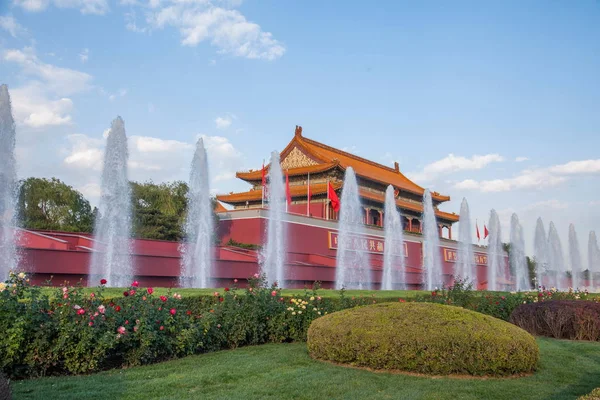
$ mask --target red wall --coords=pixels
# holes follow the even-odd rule
[[[34,282],[42,282],[53,276],[53,283],[59,285],[66,279],[74,283],[80,279],[86,282],[91,253],[79,246],[93,247],[93,240],[84,236],[62,233],[44,232],[45,236],[25,231],[22,249],[24,270],[35,273]],[[305,219],[307,224],[297,223],[288,223],[288,277],[285,287],[298,287],[311,286],[314,281],[320,281],[325,288],[334,287],[335,276],[336,250],[329,247],[329,233],[336,230],[312,225],[310,219]],[[241,243],[262,244],[267,220],[258,216],[245,219],[221,220],[218,229],[222,247],[215,248],[213,274],[215,287],[229,286],[235,278],[242,285],[249,276],[259,271],[256,251],[224,246],[231,239]],[[138,282],[143,285],[177,287],[180,270],[179,244],[175,242],[148,240],[133,240],[133,260]],[[407,256],[405,260],[407,285],[414,290],[420,288],[423,275],[421,245],[417,237],[410,236],[406,238]],[[381,279],[383,259],[381,253],[370,253],[370,262],[376,287]],[[455,263],[444,260],[444,248],[440,248],[441,258],[447,286],[452,283],[452,275]],[[487,267],[479,264],[477,268],[479,282],[485,282]],[[383,237],[369,237],[375,240],[383,241]],[[394,287],[400,287],[399,281]]]

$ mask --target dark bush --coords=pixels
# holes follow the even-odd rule
[[[427,303],[385,303],[336,312],[313,321],[308,331],[308,349],[312,358],[377,369],[398,370],[437,375],[460,374],[499,376],[530,372],[535,369],[539,358],[539,350],[534,338],[522,329],[501,320],[458,307]]]
[[[11,400],[12,398],[10,388],[10,383],[9,381],[4,374],[0,372],[0,400]]]
[[[535,335],[563,339],[577,340],[600,341],[600,303],[585,301],[555,300],[521,305],[514,310],[509,321]]]

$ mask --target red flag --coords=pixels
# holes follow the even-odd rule
[[[476,236],[479,243],[480,240],[480,233],[477,222],[476,223]]]
[[[264,162],[263,160],[262,171],[262,186],[264,187],[266,184],[266,176]]]
[[[329,181],[327,190],[328,198],[330,199],[333,210],[337,212],[340,208],[340,202],[338,197],[333,187]]]
[[[484,239],[486,239],[488,237],[489,233],[485,224],[484,225]]]
[[[286,194],[287,204],[290,205],[292,200],[291,201],[291,196],[289,182],[289,178],[287,170],[286,172]]]

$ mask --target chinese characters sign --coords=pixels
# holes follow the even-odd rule
[[[457,260],[457,250],[453,249],[444,248],[444,260],[447,262],[456,262]],[[482,265],[487,265],[487,255],[483,254],[474,254],[474,260],[475,264]]]
[[[375,253],[383,254],[384,252],[385,240],[377,238],[366,237],[366,236],[351,235],[347,245],[350,250],[360,250]],[[329,236],[329,249],[338,249],[338,233],[334,232],[328,232]],[[406,258],[408,255],[408,248],[406,243],[403,243],[404,247],[404,254]],[[399,254],[399,247],[392,253]]]

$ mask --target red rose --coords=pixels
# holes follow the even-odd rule
[[[129,296],[129,292],[125,291],[124,290],[123,294],[125,297]]]
[[[134,281],[131,286],[136,287],[140,286],[139,285],[139,282],[138,281]]]
[[[147,292],[148,294],[152,294],[153,293],[153,289],[154,288],[151,287],[147,288]]]
[[[175,315],[176,313],[176,309],[172,308],[171,310],[170,308],[170,313],[171,315]]]
[[[191,315],[192,314],[190,310],[187,310],[186,313],[187,315]]]
[[[105,285],[107,282],[107,280],[105,279],[101,279],[100,281],[101,285]]]
[[[164,330],[164,326],[160,326],[159,329],[160,331]]]
[[[129,322],[127,319],[125,322],[125,325],[128,325],[129,323]]]
[[[85,310],[82,308],[78,310],[77,313],[78,315],[82,315],[85,314]]]
[[[231,290],[227,287],[225,288],[224,289],[225,292],[227,292]]]
[[[164,296],[160,296],[160,300],[164,302],[168,301],[167,300],[167,297],[163,295]]]
[[[220,302],[223,302],[224,300],[221,296],[219,299]]]
[[[121,307],[117,305],[115,308],[115,311],[119,312],[121,309]]]

